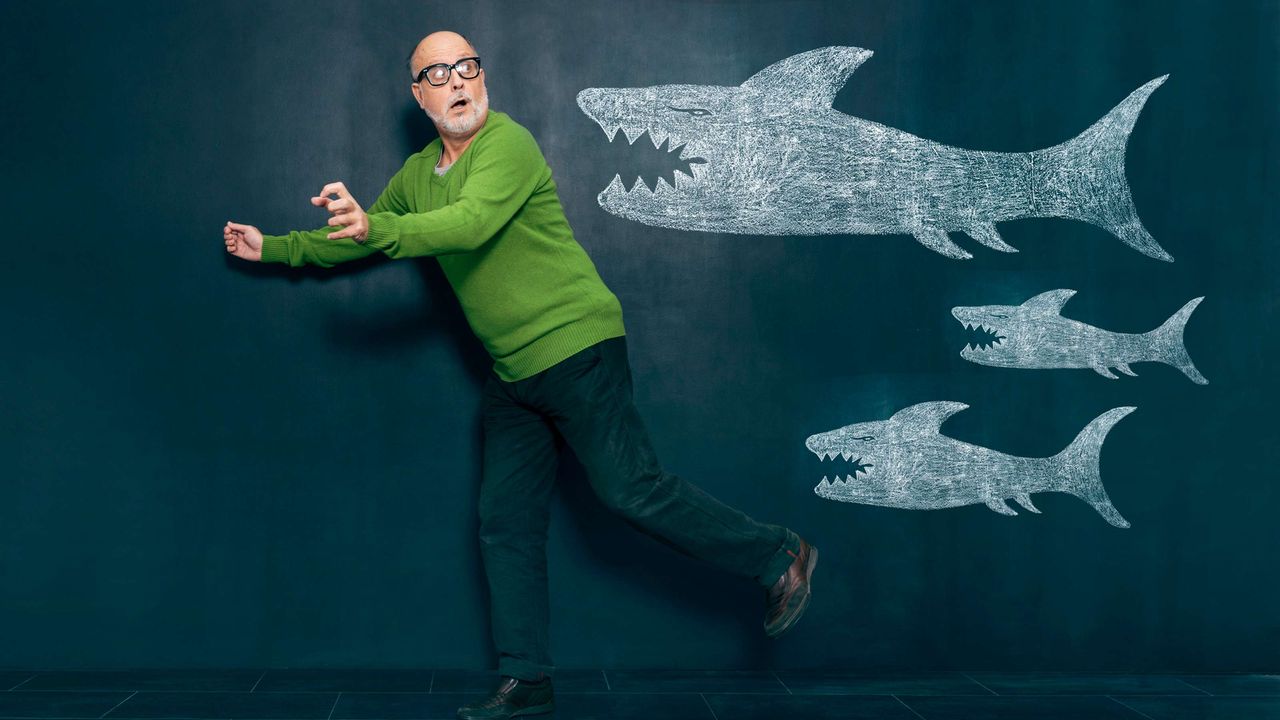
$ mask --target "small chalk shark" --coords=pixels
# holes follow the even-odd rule
[[[1011,498],[1030,512],[1041,513],[1031,502],[1030,493],[1055,491],[1073,495],[1090,504],[1111,525],[1125,529],[1130,526],[1111,503],[1100,479],[1099,458],[1102,445],[1109,430],[1136,407],[1116,407],[1092,420],[1064,450],[1047,458],[1014,456],[940,435],[940,425],[950,416],[970,406],[956,401],[923,402],[900,410],[887,420],[858,423],[808,437],[804,445],[822,460],[842,456],[846,461],[853,457],[853,473],[830,482],[825,476],[813,491],[819,496],[831,500],[910,509],[940,509],[980,503],[1003,515],[1018,515],[1005,501]]]
[[[951,314],[968,329],[982,333],[980,342],[966,344],[960,355],[971,362],[990,366],[1020,368],[1090,368],[1106,378],[1119,379],[1109,368],[1115,368],[1126,375],[1137,376],[1128,363],[1143,361],[1161,362],[1175,367],[1197,384],[1208,384],[1207,380],[1195,367],[1185,347],[1184,329],[1190,315],[1204,298],[1198,297],[1191,300],[1155,330],[1139,334],[1115,333],[1061,316],[1061,308],[1077,291],[1069,289],[1058,289],[1039,294],[1016,306],[994,305],[952,308]]]
[[[652,190],[639,180],[627,191],[619,173],[598,197],[599,205],[610,213],[653,226],[699,231],[764,235],[909,234],[925,246],[950,258],[967,259],[973,256],[950,239],[948,232],[962,231],[984,246],[1003,252],[1018,252],[1001,238],[994,223],[1021,218],[1071,218],[1100,226],[1146,256],[1172,261],[1139,220],[1124,173],[1124,157],[1128,137],[1147,98],[1168,76],[1147,82],[1076,138],[1041,150],[1014,153],[973,151],[936,143],[893,128],[836,111],[831,103],[852,72],[873,54],[864,48],[833,46],[794,55],[762,69],[738,86],[676,84],[629,88],[585,88],[577,94],[577,105],[613,139],[620,127],[631,144],[647,131],[654,148],[681,149],[677,157],[691,164],[690,175],[675,171],[673,187],[660,177]]]

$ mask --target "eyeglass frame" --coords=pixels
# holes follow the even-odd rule
[[[415,82],[419,83],[423,82],[425,73],[432,68],[437,67],[443,67],[447,68],[447,74],[445,80],[438,85],[431,83],[429,79],[426,80],[427,84],[433,87],[441,87],[447,84],[451,78],[452,73],[458,64],[468,61],[474,61],[477,69],[476,75],[470,78],[460,75],[464,79],[473,79],[478,76],[483,67],[479,56],[473,56],[471,57],[462,58],[451,64],[447,63],[437,63],[426,66],[416,75]]]

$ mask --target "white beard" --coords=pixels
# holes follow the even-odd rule
[[[437,115],[427,110],[428,115],[440,131],[453,135],[466,135],[472,132],[484,118],[488,108],[488,99],[487,88],[482,88],[481,98],[474,98],[465,91],[461,91],[450,98],[450,105],[458,99],[465,97],[468,101],[467,109],[459,116],[451,116],[447,108],[444,115]]]

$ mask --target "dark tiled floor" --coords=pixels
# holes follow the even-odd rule
[[[557,669],[555,677],[557,711],[548,718],[629,720],[635,718],[734,720],[1013,720],[1280,720],[1280,674],[1186,674],[938,672],[880,674],[836,671],[625,670]],[[196,720],[425,720],[455,717],[456,708],[484,696],[497,680],[491,671],[459,670],[274,669],[270,670],[0,670],[0,719],[63,720],[191,719]]]

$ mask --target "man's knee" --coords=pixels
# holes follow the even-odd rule
[[[518,506],[512,507],[513,503],[489,503],[481,502],[479,508],[479,520],[478,535],[482,545],[494,545],[515,542],[523,543],[545,541],[549,520],[547,512]]]
[[[642,515],[654,492],[658,490],[664,475],[660,472],[655,474],[646,474],[606,483],[600,483],[595,486],[599,498],[604,506],[612,512],[627,518],[633,518]]]

